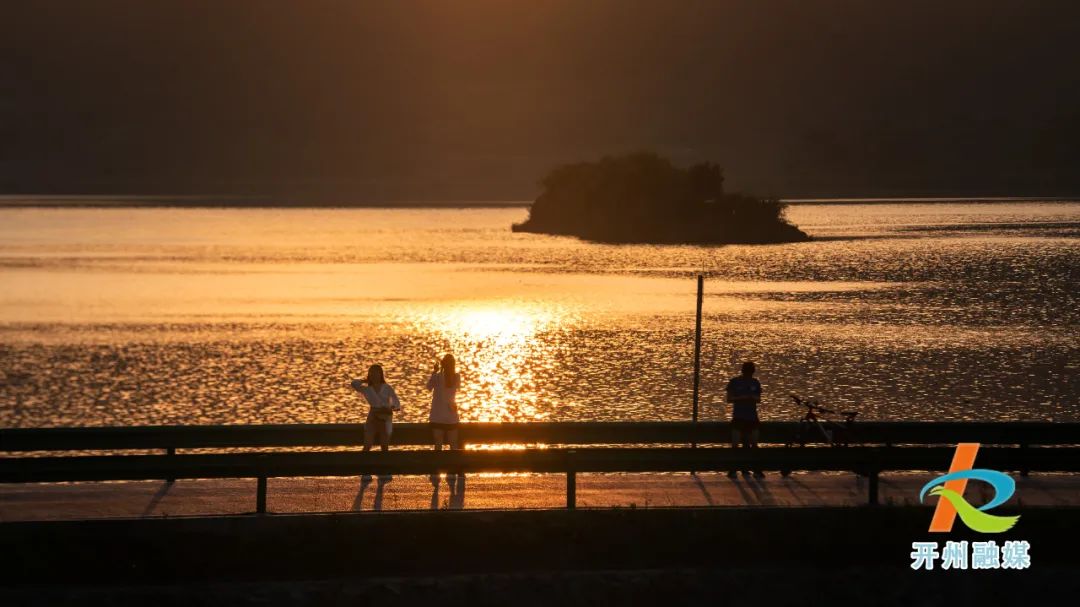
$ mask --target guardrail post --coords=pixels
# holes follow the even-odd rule
[[[868,472],[869,481],[868,500],[869,505],[876,506],[879,504],[879,471],[876,467],[872,467]]]
[[[266,514],[267,483],[267,479],[264,475],[257,478],[257,514]]]
[[[567,509],[576,509],[576,471],[573,464],[573,456],[576,452],[570,449],[567,453],[567,465],[566,480],[567,484],[566,497],[566,505]]]
[[[176,455],[176,451],[175,447],[168,447],[166,451],[166,456],[171,457]],[[173,477],[169,477],[165,479],[167,483],[174,483],[176,479]]]

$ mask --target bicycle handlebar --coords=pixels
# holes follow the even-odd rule
[[[825,414],[835,414],[839,412],[831,410],[821,406],[818,401],[809,399],[804,400],[793,394],[790,396],[797,405],[805,407],[811,412],[816,411]],[[838,413],[851,421],[858,415],[858,412],[852,411],[844,411]]]
[[[835,412],[819,405],[817,401],[808,399],[804,401],[795,395],[791,395],[792,400],[794,400],[796,404],[807,408],[812,411],[818,411],[824,413],[835,413]]]

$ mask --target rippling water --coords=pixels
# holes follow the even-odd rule
[[[526,209],[0,209],[0,425],[9,426],[360,421],[365,412],[347,384],[373,362],[381,362],[404,401],[404,421],[426,421],[427,401],[422,387],[434,356],[452,350],[466,377],[460,407],[468,420],[612,420],[687,419],[690,412],[695,275],[703,270],[706,280],[702,386],[704,419],[722,416],[723,386],[743,359],[757,360],[765,393],[761,415],[767,419],[796,419],[787,394],[818,395],[827,404],[861,410],[867,419],[995,419],[1080,420],[1077,286],[1080,280],[1080,203],[829,204],[792,206],[788,216],[817,240],[791,245],[703,247],[612,246],[508,231]]]

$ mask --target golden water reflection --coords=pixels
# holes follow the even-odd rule
[[[766,420],[797,420],[786,394],[807,394],[881,420],[1078,420],[1076,268],[1080,268],[1080,203],[794,205],[789,216],[817,240],[789,245],[704,247],[595,244],[568,238],[510,232],[508,226],[525,218],[528,209],[0,209],[0,422],[6,427],[118,425],[360,422],[367,410],[346,380],[382,362],[403,401],[402,422],[426,422],[430,396],[423,387],[435,356],[450,350],[459,356],[467,383],[461,397],[464,420],[616,421],[688,419],[692,397],[694,274],[706,270],[701,385],[702,419],[725,419],[724,387],[744,357],[756,360],[766,395],[760,411]]]
[[[418,316],[412,321],[418,330],[431,331],[441,340],[442,353],[449,352],[455,355],[464,384],[457,400],[462,421],[494,422],[505,421],[534,421],[547,419],[551,407],[539,407],[542,384],[554,376],[559,339],[537,339],[540,334],[559,333],[571,330],[577,323],[576,315],[566,306],[550,303],[541,304],[510,300],[495,302],[469,302],[440,306]]]

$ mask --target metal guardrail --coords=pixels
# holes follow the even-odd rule
[[[112,456],[0,458],[0,483],[161,479],[166,478],[258,478],[257,511],[265,512],[267,478],[306,476],[358,476],[362,474],[427,474],[437,472],[521,472],[562,473],[567,475],[567,508],[576,507],[576,474],[580,472],[626,472],[701,471],[741,469],[839,471],[853,471],[869,478],[869,503],[877,504],[878,473],[893,470],[947,470],[954,450],[948,447],[872,447],[816,448],[785,447],[748,449],[713,448],[622,448],[437,451],[254,453]],[[980,466],[993,469],[1080,472],[1080,447],[1028,449],[989,446],[979,451]]]
[[[358,451],[182,454],[177,449],[293,447],[355,447],[364,443],[362,424],[0,429],[0,452],[148,449],[163,449],[165,455],[115,455],[0,457],[0,483],[208,478],[257,478],[257,512],[266,512],[267,478],[297,476],[357,476],[361,474],[426,474],[443,471],[563,473],[567,479],[567,508],[575,508],[577,472],[644,472],[729,470],[733,469],[853,471],[868,477],[869,504],[878,503],[878,474],[890,470],[944,470],[952,458],[952,447],[934,446],[974,441],[987,445],[979,451],[980,466],[1004,470],[1080,472],[1080,447],[1064,445],[1080,445],[1080,423],[952,423],[882,422],[858,424],[851,439],[860,446],[836,448],[774,447],[756,449],[647,447],[563,448],[446,451],[414,450],[363,453]],[[710,444],[730,442],[730,425],[722,422],[573,422],[555,423],[461,424],[463,439],[472,443],[565,445]],[[430,445],[430,430],[426,424],[395,424],[393,445]],[[798,432],[798,423],[773,422],[762,424],[762,443],[785,444]]]
[[[363,424],[287,424],[267,425],[161,426],[0,429],[0,452],[8,451],[230,448],[294,447],[355,447],[363,444]],[[466,443],[577,445],[600,444],[730,443],[730,424],[722,422],[527,422],[523,423],[465,423],[460,426],[461,437]],[[1080,445],[1080,423],[1022,422],[858,422],[853,432],[852,443],[889,445],[910,444],[954,444],[958,442],[1015,445]],[[395,423],[391,444],[402,446],[431,445],[431,432],[427,424]],[[765,444],[785,444],[798,432],[799,422],[765,422],[761,424],[760,441]],[[820,442],[820,438],[811,433],[810,440]]]

